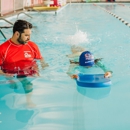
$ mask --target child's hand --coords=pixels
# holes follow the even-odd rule
[[[112,76],[111,72],[106,72],[104,75],[105,78],[110,78]]]
[[[76,79],[78,78],[78,75],[75,74],[71,76],[71,78]]]

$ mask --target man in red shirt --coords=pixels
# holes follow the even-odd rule
[[[36,62],[36,60],[40,60],[42,68],[43,68],[49,65],[44,61],[44,60],[37,45],[34,42],[30,41],[31,32],[32,26],[32,24],[24,20],[18,20],[14,23],[13,30],[13,37],[8,40],[0,45],[0,75],[3,75],[12,82],[13,82],[12,78],[15,74],[16,75],[18,80],[22,83],[25,93],[29,93],[32,92],[33,88],[32,87],[32,83],[28,81],[27,76],[37,76],[39,75],[38,70],[38,66]],[[14,81],[14,86],[13,88],[17,87],[16,83]],[[26,99],[30,102],[31,102],[30,97],[29,97]]]
[[[0,46],[0,65],[1,67],[0,74],[6,75],[17,74],[18,78],[21,75],[27,76],[29,75],[34,76],[32,75],[38,74],[38,68],[36,63],[36,59],[38,59],[41,61],[42,67],[44,67],[48,64],[45,63],[43,58],[40,52],[38,47],[34,42],[30,41],[30,37],[31,33],[32,24],[26,21],[22,20],[19,20],[15,22],[13,29],[13,34],[12,38],[8,40],[2,44]]]

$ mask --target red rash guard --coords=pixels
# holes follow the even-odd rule
[[[6,73],[14,73],[18,75],[31,75],[35,73],[37,68],[37,65],[35,59],[41,59],[42,57],[37,45],[31,41],[30,41],[27,43],[23,45],[18,45],[14,43],[10,40],[9,40],[4,43],[0,45],[0,65],[2,70]]]

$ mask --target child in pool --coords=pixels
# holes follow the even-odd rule
[[[73,63],[77,64],[75,63],[79,62],[79,57],[83,51],[84,51],[86,50],[82,47],[73,45],[72,47],[71,45],[71,50],[72,54],[67,55],[67,56],[70,60],[71,65]]]
[[[72,78],[76,78],[78,77],[77,74],[74,74],[78,71],[81,73],[86,73],[84,72],[88,73],[87,72],[86,70],[90,68],[95,66],[96,68],[99,67],[103,70],[105,74],[104,75],[105,78],[110,78],[112,75],[112,71],[108,68],[101,62],[102,58],[98,59],[94,59],[94,57],[90,51],[83,51],[78,53],[76,53],[81,55],[77,56],[79,55],[76,55],[76,58],[72,57],[75,59],[71,60],[70,59],[70,64],[67,74]]]

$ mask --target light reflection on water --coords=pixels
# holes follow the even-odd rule
[[[0,127],[4,130],[10,129],[15,130],[21,129],[22,130],[42,130],[43,128],[47,130],[99,130],[103,129],[107,130],[114,129],[122,130],[123,129],[127,130],[130,128],[129,121],[129,112],[130,108],[129,101],[130,97],[129,94],[130,90],[129,73],[129,47],[130,38],[128,36],[130,32],[129,28],[99,8],[92,5],[81,4],[81,5],[76,4],[74,5],[68,6],[56,15],[52,14],[42,14],[38,15],[34,14],[35,18],[32,19],[26,18],[38,27],[33,29],[32,36],[32,40],[38,44],[43,55],[46,61],[50,66],[44,70],[40,70],[41,77],[28,79],[33,85],[33,90],[31,94],[24,94],[22,84],[17,80],[16,82],[20,88],[15,89],[11,89],[9,81],[1,78],[0,83],[0,107],[0,122],[1,120]],[[112,87],[92,89],[94,88],[82,88],[76,85],[76,82],[69,77],[66,73],[69,66],[69,61],[66,55],[71,53],[70,51],[71,43],[76,43],[92,51],[96,57],[100,58],[100,56],[113,71],[112,84]]]

